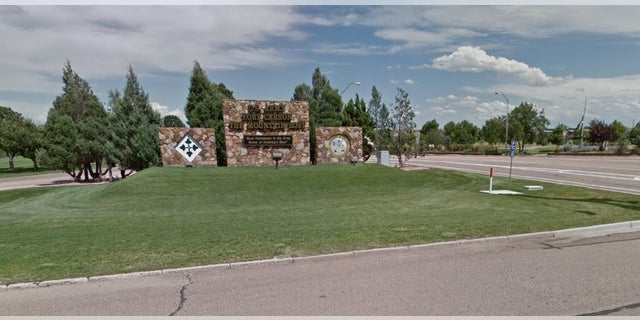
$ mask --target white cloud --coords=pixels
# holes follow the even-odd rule
[[[618,120],[629,126],[640,120],[640,74],[631,76],[623,76],[612,78],[575,78],[555,85],[544,87],[534,87],[518,84],[504,84],[499,87],[488,87],[486,92],[503,91],[509,99],[510,110],[524,101],[532,102],[545,111],[545,115],[550,121],[552,126],[561,123],[574,127],[583,113],[586,97],[587,101],[587,114],[584,119],[591,119],[596,118],[610,122],[614,120]],[[500,103],[506,107],[505,101],[501,99]]]
[[[540,38],[573,33],[614,34],[636,37],[640,30],[637,18],[640,13],[640,6],[565,6],[549,5],[535,6],[531,5],[519,6],[512,5],[504,6],[435,6],[381,6],[372,10],[360,20],[363,24],[381,28],[378,36],[385,39],[405,40],[408,46],[418,43],[429,46],[438,46],[444,43],[457,43],[462,39],[483,34],[509,34],[527,38]],[[406,30],[409,32],[404,36],[396,30]],[[424,40],[434,41],[429,43]]]
[[[455,114],[457,113],[455,109],[445,107],[437,106],[438,107],[433,107],[428,110],[429,115],[430,114],[441,115],[451,114]]]
[[[375,35],[383,40],[395,41],[403,44],[394,46],[389,50],[393,53],[403,50],[423,47],[428,46],[438,46],[450,43],[452,39],[467,38],[482,36],[480,33],[468,29],[456,28],[446,28],[433,31],[417,29],[415,28],[391,28],[387,29],[382,29],[375,32]]]
[[[186,124],[187,120],[183,110],[179,109],[175,109],[169,110],[169,107],[161,104],[157,102],[151,102],[150,104],[153,110],[157,111],[163,117],[167,115],[174,115],[178,117],[182,122]]]
[[[184,72],[191,69],[194,59],[209,69],[225,68],[231,69],[247,66],[277,66],[285,64],[289,59],[286,52],[268,45],[270,39],[281,37],[294,40],[303,39],[306,35],[294,27],[304,19],[290,7],[278,6],[59,6],[27,6],[8,9],[0,11],[0,37],[12,44],[0,46],[0,74],[32,73],[30,85],[22,86],[23,93],[38,90],[43,85],[48,89],[52,84],[48,77],[59,78],[65,60],[69,59],[82,76],[88,79],[121,76],[130,63],[140,72]],[[12,80],[0,80],[0,88],[13,88]]]
[[[412,85],[416,82],[415,81],[411,79],[405,79],[404,82],[405,84]]]
[[[489,55],[483,50],[477,47],[472,47],[464,46],[459,48],[451,54],[436,58],[432,61],[431,68],[450,71],[475,72],[492,71],[501,74],[513,75],[531,85],[540,86],[548,85],[553,82],[564,81],[563,79],[550,77],[545,74],[541,69],[537,68],[531,67],[524,63],[502,57],[497,57]]]

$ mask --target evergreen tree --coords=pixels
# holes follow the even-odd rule
[[[66,114],[60,110],[54,108],[49,110],[44,128],[43,147],[38,153],[37,157],[39,162],[47,167],[61,170],[73,177],[78,182],[81,178],[79,173],[80,165],[80,161],[78,149],[79,147],[78,142],[80,137],[78,127],[78,123],[74,121],[70,115]]]
[[[158,163],[160,159],[158,128],[160,121],[160,115],[151,107],[148,95],[139,83],[133,68],[129,66],[125,87],[122,96],[118,90],[109,92],[110,99],[109,104],[111,108],[111,123],[113,127],[113,137],[110,141],[117,150],[117,155],[110,160],[119,162],[121,177],[125,178],[134,171],[140,171]]]
[[[376,131],[377,135],[377,140],[375,144],[377,150],[387,150],[391,148],[392,138],[392,130],[393,124],[389,110],[385,104],[383,104],[380,110],[379,115],[379,129]]]
[[[53,108],[49,110],[45,127],[44,149],[39,155],[51,168],[60,169],[71,175],[77,181],[81,180],[83,176],[85,181],[92,179],[102,180],[102,161],[110,157],[113,150],[109,145],[108,140],[110,135],[108,115],[103,106],[86,81],[81,78],[72,69],[69,61],[67,61],[63,70],[63,93],[54,99]]]
[[[385,104],[382,101],[381,95],[375,86],[373,86],[371,92],[371,98],[369,102],[367,111],[370,116],[372,123],[372,137],[374,141],[375,150],[382,150],[387,149],[390,137],[389,133],[390,129],[389,111]]]
[[[185,127],[184,123],[182,121],[178,116],[174,115],[166,115],[166,116],[162,118],[161,125],[161,126],[166,127]]]
[[[304,101],[308,101],[309,107],[310,156],[312,164],[316,164],[316,149],[315,128],[318,126],[333,127],[341,126],[343,122],[342,105],[342,99],[337,89],[332,88],[329,81],[324,74],[322,74],[319,68],[316,68],[312,76],[312,87],[305,84],[299,84],[294,91],[293,100]]]
[[[353,98],[346,104],[343,110],[343,119],[342,126],[356,126],[362,128],[363,138],[363,155],[366,161],[373,152],[373,148],[368,142],[368,138],[373,136],[373,121],[366,108],[366,104],[364,100],[360,98],[356,93],[355,102]]]
[[[189,93],[185,110],[187,121],[190,127],[199,127],[214,128],[216,135],[216,153],[218,166],[225,166],[227,162],[226,159],[226,149],[222,108],[222,104],[225,99],[233,99],[233,92],[227,89],[223,83],[217,84],[211,82],[205,72],[196,60],[193,67],[190,83]]]

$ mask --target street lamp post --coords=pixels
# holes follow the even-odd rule
[[[358,86],[362,83],[358,81],[357,81],[349,83],[341,92],[340,95],[344,94],[345,91],[346,93],[346,90],[352,85],[356,85]]]
[[[501,94],[504,98],[506,101],[506,106],[507,110],[506,115],[506,120],[505,139],[505,150],[509,147],[508,138],[508,134],[509,118],[508,120],[509,114],[509,101],[505,94],[502,92],[495,92],[496,95]]]

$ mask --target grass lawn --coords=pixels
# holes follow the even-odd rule
[[[108,184],[24,189],[0,192],[0,284],[161,269],[165,268],[290,256],[300,256],[360,249],[532,232],[640,219],[640,203],[637,196],[535,182],[544,186],[544,191],[525,191],[523,186],[532,182],[505,178],[494,179],[494,188],[524,191],[525,195],[511,196],[486,195],[478,191],[488,189],[488,176],[440,170],[406,171],[371,164],[363,165],[334,165],[267,168],[151,168],[120,181]]]
[[[12,170],[9,169],[9,158],[3,155],[0,159],[0,179],[5,178],[10,178],[30,175],[52,173],[61,171],[59,171],[46,168],[40,168],[37,170],[34,169],[32,160],[23,157],[17,156],[14,159],[14,169]]]

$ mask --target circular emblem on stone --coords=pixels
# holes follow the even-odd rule
[[[330,138],[330,152],[335,156],[341,156],[349,152],[350,147],[350,143],[348,138],[342,135],[336,135]]]

